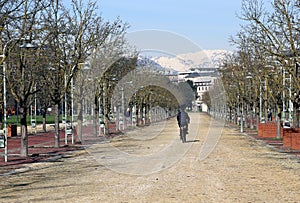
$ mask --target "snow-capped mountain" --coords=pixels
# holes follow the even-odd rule
[[[166,75],[176,75],[178,72],[175,70],[171,68],[161,66],[161,65],[151,58],[145,57],[140,55],[138,58],[137,62],[137,66],[139,69],[143,69],[152,70],[152,71]]]
[[[162,67],[175,70],[180,72],[185,71],[187,71],[191,69],[206,68],[218,68],[227,54],[230,54],[230,52],[225,50],[205,50],[197,52],[196,52],[177,55],[176,57],[168,57],[164,56],[151,59]]]

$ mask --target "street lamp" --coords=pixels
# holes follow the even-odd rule
[[[68,127],[67,118],[68,107],[67,102],[67,77],[66,73],[64,76],[65,84],[65,112],[64,119],[63,119],[65,122],[65,144],[67,144],[68,140],[68,135],[71,135],[71,141],[73,145],[74,143],[74,81],[73,79],[74,75],[74,71],[77,67],[77,65],[74,65],[71,70],[71,72],[69,76],[69,78],[71,77],[70,83],[71,97],[71,107],[70,111],[71,115],[70,121],[70,125]],[[78,63],[78,66],[83,66],[83,70],[89,70],[90,68],[88,64],[86,63]],[[82,132],[81,127],[80,125],[79,140],[82,141]]]
[[[104,125],[102,124],[100,124],[100,127],[103,127],[103,135],[107,134],[106,133],[106,122],[105,118],[106,114],[106,100],[105,102],[106,98],[105,87],[106,83],[104,81],[103,86],[103,95],[102,93],[103,99],[102,97],[103,101],[103,111],[102,113]]]
[[[7,69],[6,65],[7,49],[9,44],[14,41],[22,41],[27,40],[24,38],[12,38],[6,43],[3,49],[3,53],[0,56],[2,58],[3,68],[3,120],[4,118],[3,126],[3,130],[5,141],[4,140],[5,149],[5,153],[4,158],[6,163],[7,161],[8,156],[7,139],[7,131],[6,106],[6,67]],[[36,47],[32,44],[27,42],[26,43],[20,46],[20,48],[34,48]]]
[[[72,138],[72,144],[74,144],[74,125],[73,127],[74,121],[74,91],[73,76],[71,79],[71,122]]]
[[[291,74],[289,74],[289,78],[286,78],[286,72],[284,68],[283,69],[283,88],[284,88],[282,93],[283,95],[283,114],[282,118],[285,122],[286,116],[286,106],[285,101],[286,103],[285,99],[286,101],[285,89],[286,81],[289,81],[289,109],[288,107],[289,115],[289,121],[292,122],[293,116],[292,118],[293,104],[291,101],[291,97],[292,91],[291,93],[292,85],[292,79]]]
[[[122,130],[125,130],[125,126],[127,125],[126,118],[123,118],[127,116],[125,114],[124,116],[125,110],[125,104],[124,89],[124,85],[127,84],[132,84],[132,81],[129,81],[124,83],[123,84],[121,88],[121,102],[122,100],[121,105],[121,117],[119,118],[122,118]]]
[[[121,114],[120,118],[121,118],[119,122],[122,121],[122,128],[123,132],[125,129],[125,125],[124,112],[124,107],[125,109],[124,105],[125,106],[124,102],[125,104],[124,97],[124,88],[122,85],[121,92],[122,93],[121,100],[122,100],[121,105],[121,110],[120,114],[121,112],[120,116]]]
[[[250,106],[248,106],[250,109],[250,128],[253,129],[253,109],[251,107],[253,106],[251,105],[252,99],[252,77],[251,73],[248,73],[247,77],[246,75],[246,79],[250,80],[250,92],[248,105]]]
[[[107,116],[109,116],[108,108],[107,108],[111,103],[108,98],[110,95],[111,88],[114,82],[118,81],[118,79],[116,75],[112,74],[113,75],[105,75],[100,78],[100,81],[103,80],[102,83],[102,90],[100,85],[99,91],[102,91],[102,112],[101,112],[99,107],[99,122],[100,126],[99,131],[99,136],[101,131],[102,127],[103,129],[103,135],[106,135],[106,129],[108,134],[109,132],[109,122]],[[99,106],[100,108],[101,99],[99,96]],[[100,96],[100,93],[99,94]]]
[[[33,127],[35,130],[35,134],[37,133],[37,129],[35,128],[37,128],[36,123],[37,125],[36,115],[37,117],[36,112],[36,107],[37,109],[36,100],[36,85],[35,83],[34,90],[35,94],[34,95],[34,119],[31,117],[33,117],[32,106],[32,105],[30,106],[31,110],[30,112],[31,118],[31,134],[33,131]]]

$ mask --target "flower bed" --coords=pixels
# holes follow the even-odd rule
[[[291,149],[294,150],[300,150],[300,132],[296,133],[292,133],[291,136]]]
[[[277,123],[275,122],[268,122],[266,123],[259,123],[258,126],[258,137],[261,138],[276,138],[277,136]]]
[[[299,150],[300,148],[300,128],[291,128],[289,129],[282,129],[283,133],[283,146],[289,148],[293,150]]]

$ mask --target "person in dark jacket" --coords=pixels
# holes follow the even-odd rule
[[[179,128],[180,127],[186,125],[188,125],[190,122],[190,118],[188,114],[187,114],[183,108],[181,108],[177,115],[177,120]]]

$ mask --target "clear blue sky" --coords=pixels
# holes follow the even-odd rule
[[[150,1],[132,0],[99,0],[99,6],[103,17],[108,20],[114,19],[118,16],[123,20],[130,24],[129,32],[138,31],[148,29],[154,29],[168,31],[175,33],[187,38],[195,43],[203,49],[223,49],[232,50],[234,47],[230,47],[229,38],[230,35],[235,35],[240,28],[239,25],[243,23],[236,15],[240,13],[241,5],[241,0],[232,0],[228,1],[224,0],[182,0],[178,1],[170,0],[154,0]]]

